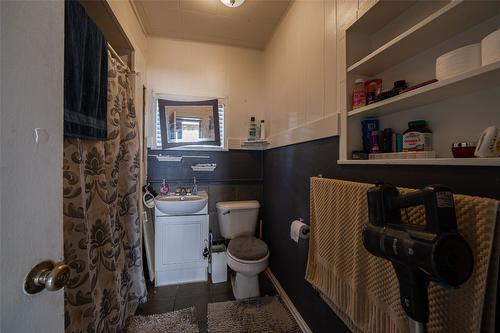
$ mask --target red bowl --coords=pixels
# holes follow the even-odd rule
[[[453,156],[456,158],[471,158],[475,157],[474,154],[476,147],[475,143],[456,143],[454,144],[453,144],[451,149],[452,149]]]

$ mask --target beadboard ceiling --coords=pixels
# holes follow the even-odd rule
[[[238,8],[228,8],[218,0],[130,0],[135,9],[144,30],[150,36],[185,39],[258,49],[263,49],[290,3],[290,0],[247,0]]]

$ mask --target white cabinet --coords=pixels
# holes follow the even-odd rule
[[[186,216],[156,216],[155,225],[155,254],[156,286],[201,281],[207,281],[207,271],[208,261],[203,256],[203,250],[208,242],[209,228],[209,215],[188,215]]]

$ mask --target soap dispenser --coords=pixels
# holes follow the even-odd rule
[[[162,186],[160,188],[160,193],[163,195],[167,195],[169,191],[169,189],[168,184],[167,184],[165,179],[163,179],[162,182]]]

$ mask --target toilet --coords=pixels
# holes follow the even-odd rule
[[[268,265],[269,257],[269,251],[267,245],[261,240],[254,236],[256,229],[260,205],[258,201],[230,201],[226,202],[218,202],[216,206],[218,214],[218,219],[221,235],[226,239],[230,240],[227,249],[227,265],[236,273],[231,277],[234,297],[238,300],[260,296],[258,274],[265,270]]]

